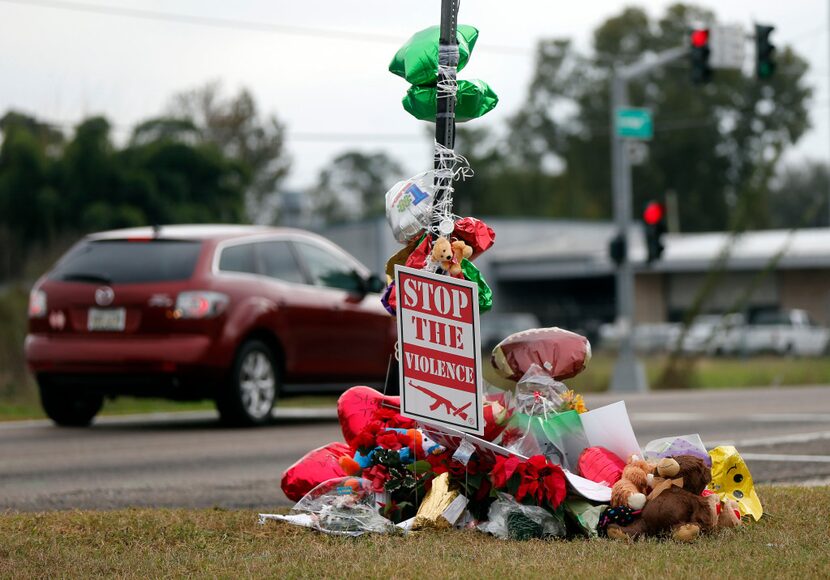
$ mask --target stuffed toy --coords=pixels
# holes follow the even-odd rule
[[[432,255],[433,260],[439,262],[443,270],[453,276],[457,276],[462,273],[461,260],[471,258],[473,252],[472,247],[468,246],[461,240],[450,242],[447,238],[438,237],[433,244]]]
[[[433,261],[439,262],[441,266],[445,271],[449,271],[453,258],[453,249],[449,240],[443,237],[439,237],[435,241],[432,248],[432,253],[431,253]]]
[[[650,480],[649,475],[653,475],[655,466],[643,460],[638,455],[632,455],[622,471],[620,479],[613,484],[610,505],[614,507],[628,506],[634,510],[640,510],[645,506]]]
[[[612,524],[608,526],[607,533],[610,538],[628,540],[646,536],[654,536],[669,533],[674,540],[689,542],[694,540],[703,532],[714,530],[717,524],[717,519],[712,500],[702,495],[711,479],[711,472],[702,459],[689,455],[680,455],[673,458],[679,466],[675,475],[654,483],[654,489],[648,498],[639,518],[629,525],[623,526]],[[668,471],[674,471],[673,467]]]
[[[385,428],[386,433],[390,431],[409,436],[411,442],[409,446],[401,448],[398,452],[401,462],[405,464],[413,463],[417,457],[424,458],[429,455],[438,455],[446,451],[445,447],[438,444],[428,437],[419,429]],[[382,448],[378,446],[363,455],[359,450],[355,452],[353,457],[343,456],[339,459],[340,466],[347,475],[358,475],[362,470],[371,466],[375,450]]]
[[[740,507],[737,501],[727,497],[723,499],[716,493],[707,488],[702,494],[705,497],[709,498],[716,515],[717,523],[717,528],[733,528],[742,525]]]

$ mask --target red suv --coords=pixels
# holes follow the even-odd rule
[[[240,424],[266,423],[278,395],[345,387],[356,382],[382,382],[396,337],[395,320],[386,313],[377,297],[384,283],[345,251],[321,237],[305,231],[247,226],[200,226],[182,225],[119,230],[89,235],[73,247],[31,290],[29,307],[29,332],[25,344],[26,359],[38,382],[44,411],[58,425],[88,425],[103,404],[103,398],[121,395],[161,397],[178,400],[214,399],[224,421]]]

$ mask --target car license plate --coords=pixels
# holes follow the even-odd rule
[[[107,309],[90,308],[88,312],[88,331],[123,331],[125,327],[125,321],[126,317],[124,308]]]

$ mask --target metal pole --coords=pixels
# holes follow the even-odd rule
[[[439,44],[438,75],[439,86],[446,83],[455,81],[458,62],[457,27],[457,19],[460,0],[442,0]],[[455,95],[439,90],[437,97],[436,124],[435,139],[437,143],[449,149],[453,149],[455,138],[455,109],[456,99]],[[437,173],[435,183],[436,187],[434,207],[438,209],[446,191],[451,185],[451,178],[440,177]],[[440,219],[438,212],[433,211],[432,226],[437,226]],[[440,163],[439,155],[435,155],[434,165],[435,169],[439,169]]]
[[[616,111],[628,103],[627,80],[615,70],[612,74],[611,83],[611,129],[612,177],[615,225],[619,233],[626,241],[626,256],[616,269],[616,283],[617,325],[621,330],[619,353],[612,375],[611,390],[617,392],[643,392],[648,390],[643,366],[636,358],[633,346],[634,312],[634,274],[629,257],[631,245],[629,238],[632,199],[631,166],[625,141],[616,133]]]
[[[625,140],[616,134],[616,114],[618,109],[628,104],[628,82],[687,55],[688,47],[682,46],[665,50],[655,55],[649,55],[629,65],[620,65],[611,72],[611,102],[610,113],[612,168],[612,180],[615,224],[619,234],[625,239],[626,255],[617,268],[616,281],[617,325],[621,330],[619,355],[614,367],[611,385],[611,391],[643,392],[648,390],[644,368],[635,356],[633,343],[635,299],[635,284],[633,268],[629,259],[631,246],[630,239],[632,200],[632,188],[631,165]]]

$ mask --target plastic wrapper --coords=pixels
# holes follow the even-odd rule
[[[590,445],[582,427],[579,413],[573,410],[563,410],[565,403],[563,396],[567,391],[566,386],[552,378],[536,365],[532,366],[517,384],[512,415],[500,441],[504,447],[526,457],[543,454],[549,461],[577,473],[579,456]]]
[[[342,535],[358,535],[369,532],[389,533],[397,530],[393,523],[378,513],[375,496],[370,481],[361,478],[351,477],[343,477],[329,480],[320,484],[303,497],[291,510],[291,516],[301,516],[270,519],[280,519],[301,525],[306,525],[323,532]]]
[[[388,407],[396,410],[400,410],[400,398],[396,396],[386,396],[374,389],[367,386],[355,386],[344,392],[338,400],[337,407],[338,418],[345,441],[351,446],[356,437],[360,434],[373,419],[374,412],[381,407]]]
[[[519,380],[533,364],[540,365],[553,379],[562,380],[575,376],[585,369],[591,358],[591,349],[589,341],[583,336],[559,328],[530,329],[513,334],[504,339],[492,350],[491,363],[501,377],[513,380]]]
[[[546,416],[560,411],[565,402],[564,395],[568,390],[566,386],[549,375],[538,364],[532,364],[517,383],[515,388],[514,405],[515,411],[534,416]]]
[[[417,175],[409,179],[397,183],[386,192],[385,199],[387,220],[396,240],[401,243],[405,243],[417,236],[428,226],[431,218],[435,176],[434,171],[429,171]]]
[[[473,217],[466,217],[456,221],[453,236],[464,241],[469,246],[472,248],[474,253],[470,259],[473,260],[480,254],[489,249],[495,242],[495,234],[494,230],[481,220]]]
[[[502,539],[525,540],[536,538],[547,539],[566,536],[566,528],[562,518],[541,507],[520,504],[509,494],[499,493],[495,502],[490,506],[487,521],[479,525],[478,529]]]
[[[751,515],[757,522],[763,514],[763,508],[754,486],[752,477],[746,464],[734,446],[719,446],[709,451],[712,461],[712,480],[708,487],[720,496],[721,500],[731,499],[737,502],[742,516]]]
[[[281,488],[287,497],[293,501],[298,501],[319,484],[334,478],[342,477],[346,475],[338,463],[342,456],[352,456],[352,451],[346,443],[334,442],[325,446],[312,450],[283,472],[281,483]]]
[[[651,441],[647,444],[643,450],[644,458],[649,461],[656,461],[663,458],[681,455],[691,455],[702,459],[708,467],[712,467],[712,461],[707,450],[698,434],[680,436],[663,438]]]
[[[432,26],[416,33],[397,51],[389,66],[389,71],[405,79],[413,85],[429,85],[437,83],[438,58],[440,30],[438,26]],[[472,52],[478,37],[478,31],[475,27],[467,25],[457,25],[458,59],[457,70],[461,71],[465,67]]]
[[[569,498],[564,502],[564,506],[566,514],[587,537],[592,538],[598,537],[599,520],[608,506],[604,505],[594,505],[584,500],[576,498]]]
[[[455,121],[463,122],[479,118],[494,109],[498,102],[498,97],[488,84],[480,80],[459,80],[456,96]],[[404,109],[416,118],[423,121],[434,122],[436,117],[438,89],[434,86],[412,86],[407,92],[402,101]]]

